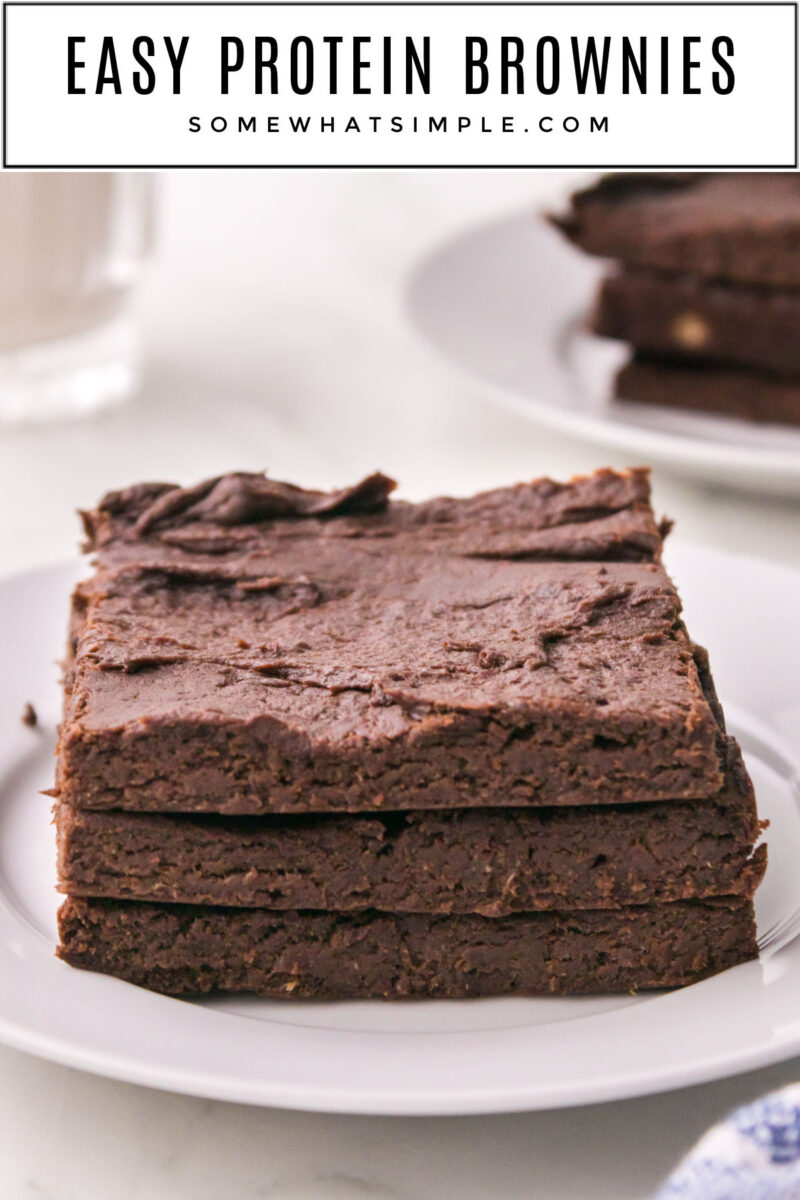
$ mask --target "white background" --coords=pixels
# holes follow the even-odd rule
[[[377,466],[398,475],[406,494],[469,490],[544,473],[561,477],[608,462],[609,453],[542,431],[489,404],[480,384],[468,385],[425,348],[405,322],[402,284],[421,254],[476,221],[555,202],[568,181],[556,175],[466,174],[189,173],[164,180],[160,249],[138,298],[148,346],[148,376],[138,401],[84,423],[0,432],[0,557],[6,572],[72,555],[79,534],[73,509],[92,504],[103,489],[144,478],[192,480],[229,468],[263,468],[307,484],[346,482]],[[800,1061],[679,1093],[570,1111],[486,1118],[399,1120],[302,1115],[186,1099],[97,1079],[0,1049],[0,1194],[4,1200],[564,1200],[645,1200],[688,1145],[730,1107],[800,1076]],[[657,471],[654,502],[677,519],[677,536],[800,565],[799,507],[699,488]]]
[[[207,7],[169,5],[116,7],[99,4],[7,7],[7,162],[13,166],[242,164],[473,165],[791,166],[794,154],[794,7],[765,4],[612,5],[575,4],[379,7],[329,4],[319,7],[220,4]],[[348,96],[344,90],[347,71],[340,70],[340,94],[329,98],[322,89],[294,97],[283,82],[280,96],[252,96],[253,37],[275,35],[285,50],[294,35],[357,34],[432,36],[432,96]],[[487,36],[495,50],[502,34],[529,38],[527,95],[501,97],[498,71],[486,96],[464,96],[463,41],[466,34]],[[413,113],[473,117],[472,130],[462,134],[344,133],[341,124],[350,115]],[[612,36],[608,94],[577,96],[568,39]],[[634,40],[650,34],[648,95],[621,95],[619,43],[623,33]],[[562,40],[561,88],[552,96],[540,96],[531,79],[536,39],[549,34]],[[156,91],[146,97],[133,92],[131,46],[135,36],[149,34],[161,47]],[[717,34],[733,37],[736,85],[731,95],[717,95],[711,88],[711,43]],[[124,93],[94,95],[101,36],[114,33]],[[241,36],[249,54],[227,97],[219,95],[219,38]],[[337,133],[266,133],[266,116],[277,114],[285,131],[287,114],[337,115]],[[703,83],[703,95],[682,95],[679,49],[683,35],[703,38],[692,54],[705,65],[692,78]],[[87,36],[79,57],[89,65],[81,74],[87,95],[66,95],[67,35]],[[179,96],[174,96],[162,37],[190,34]],[[257,133],[211,133],[206,125],[214,116],[257,116]],[[661,96],[656,69],[660,35],[672,39],[670,94]],[[477,132],[482,115],[496,132],[502,116],[516,114],[516,134]],[[608,115],[609,133],[590,133],[589,117]],[[560,124],[571,115],[581,119],[579,132],[565,133]],[[541,116],[553,117],[554,132],[537,133]],[[187,132],[192,114],[203,118],[203,133]]]

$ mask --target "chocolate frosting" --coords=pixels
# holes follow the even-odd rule
[[[137,536],[144,536],[152,531],[202,522],[230,526],[280,518],[320,517],[377,513],[385,511],[389,496],[396,486],[395,481],[379,472],[369,475],[353,486],[333,492],[307,490],[284,482],[270,480],[264,473],[237,472],[211,478],[188,488],[167,484],[143,484],[118,492],[108,493],[100,502],[97,513],[81,513],[90,540],[94,540],[99,523],[98,515],[123,516],[132,512],[137,513],[132,532]]]

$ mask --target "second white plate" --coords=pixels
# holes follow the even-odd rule
[[[735,732],[743,743],[764,816],[769,818],[770,867],[756,904],[763,958],[676,993],[627,996],[417,1002],[305,1004],[225,998],[195,1004],[159,996],[113,979],[71,969],[54,958],[56,895],[50,802],[38,792],[52,783],[52,753],[60,700],[54,663],[62,648],[68,593],[79,567],[61,567],[0,581],[2,687],[0,691],[0,1041],[62,1063],[128,1081],[214,1098],[305,1109],[374,1114],[454,1114],[532,1109],[587,1103],[677,1087],[767,1064],[800,1052],[800,820],[791,747],[800,744],[800,655],[796,620],[800,605],[800,572],[704,550],[672,546],[668,560],[685,600],[689,628],[712,649],[713,668]],[[24,728],[19,714],[30,699],[41,716],[39,729]]]
[[[598,263],[573,249],[532,211],[479,228],[438,249],[419,267],[410,284],[409,302],[412,319],[422,335],[457,366],[486,385],[492,397],[537,423],[625,452],[629,461],[662,465],[711,483],[800,498],[800,430],[611,401],[612,374],[625,357],[624,347],[580,332],[603,268]]]

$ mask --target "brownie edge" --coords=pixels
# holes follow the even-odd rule
[[[547,809],[486,809],[366,815],[244,818],[87,811],[60,804],[56,810],[59,890],[74,896],[227,906],[348,911],[372,908],[390,912],[475,913],[491,916],[536,910],[609,908],[726,894],[751,895],[762,876],[765,847],[750,857],[760,831],[751,784],[735,741],[728,739],[726,785],[716,799],[626,806]]]
[[[637,356],[620,369],[615,381],[615,397],[619,401],[733,418],[764,424],[800,425],[800,380],[783,379],[742,368],[729,368],[718,365],[693,365]]]
[[[400,916],[378,913],[351,915],[293,912],[277,914],[261,909],[232,910],[69,898],[59,910],[60,957],[72,966],[98,971],[159,992],[175,995],[203,994],[212,991],[247,992],[271,998],[314,999],[430,997],[453,998],[485,996],[613,993],[686,985],[758,956],[752,902],[729,898],[606,911],[520,915],[495,919],[476,916]]]

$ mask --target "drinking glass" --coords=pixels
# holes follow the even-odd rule
[[[88,413],[128,397],[138,381],[139,349],[130,303],[132,291],[153,241],[153,177],[134,173],[4,173],[0,174],[0,244],[3,258],[0,273],[0,422],[32,421]]]

